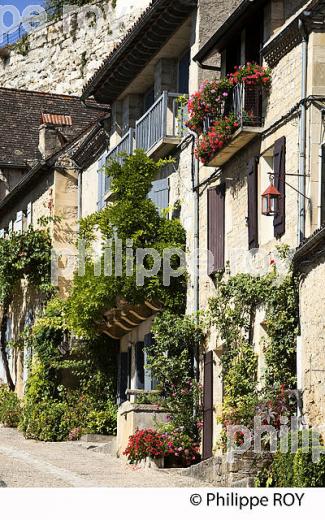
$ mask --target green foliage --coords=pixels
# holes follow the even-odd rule
[[[293,434],[287,436],[287,443],[288,449],[286,453],[282,453],[280,449],[277,450],[272,462],[260,472],[256,479],[255,483],[256,487],[293,487],[297,488],[310,487],[325,487],[325,459],[324,448],[318,433],[310,431],[298,432],[295,434],[296,438],[293,444],[298,446],[292,450],[295,452],[291,454],[293,443]],[[319,449],[320,453],[320,460],[313,460],[313,449],[315,454]],[[303,438],[305,434],[309,435],[308,439]]]
[[[202,323],[198,323],[190,316],[179,316],[166,311],[155,319],[152,331],[154,335],[154,345],[146,347],[148,358],[148,366],[161,387],[164,398],[162,405],[168,411],[170,418],[170,426],[174,429],[180,428],[193,437],[198,436],[197,424],[201,418],[201,389],[194,377],[193,370],[193,358],[195,352],[204,340],[205,336]]]
[[[65,317],[65,302],[53,298],[48,304],[43,317],[38,319],[25,341],[34,354],[34,359],[28,379],[22,418],[20,426],[26,437],[49,441],[60,441],[79,436],[83,433],[116,434],[116,409],[115,400],[116,378],[116,354],[115,345],[107,338],[100,336],[92,341],[82,341],[72,340],[66,328]],[[60,345],[66,347],[60,349]]]
[[[51,292],[50,277],[51,241],[49,234],[46,230],[34,230],[30,228],[22,233],[11,233],[9,237],[0,239],[0,303],[3,305],[10,304],[18,284],[22,279],[26,279],[30,286],[36,287],[45,292]]]
[[[295,387],[295,349],[298,324],[297,282],[292,273],[288,273],[283,279],[279,279],[275,270],[264,277],[256,277],[246,274],[239,274],[226,281],[220,278],[217,284],[217,296],[211,299],[209,304],[212,321],[216,327],[224,346],[224,352],[222,356],[222,363],[224,382],[224,405],[222,418],[224,425],[237,423],[251,426],[261,394],[264,398],[274,396],[284,386],[289,389]],[[265,308],[266,316],[264,324],[268,335],[264,347],[266,363],[266,372],[264,378],[264,389],[261,393],[257,393],[257,358],[254,352],[253,331],[257,308]]]
[[[3,426],[8,427],[17,427],[21,416],[21,404],[19,399],[16,394],[10,391],[6,385],[0,385],[0,422]]]
[[[85,276],[75,276],[70,297],[67,302],[66,313],[70,328],[82,337],[91,337],[104,323],[103,312],[116,307],[117,299],[122,298],[130,304],[142,303],[146,300],[159,302],[167,309],[180,313],[185,311],[186,274],[181,272],[179,277],[172,278],[170,286],[166,287],[163,282],[163,272],[162,267],[157,274],[146,278],[143,287],[138,283],[135,262],[135,251],[139,248],[153,248],[162,256],[164,250],[172,248],[184,251],[186,243],[185,232],[178,219],[170,220],[165,216],[161,215],[152,201],[147,196],[153,181],[167,161],[154,161],[147,157],[145,153],[139,150],[133,156],[126,156],[123,165],[113,161],[108,167],[107,174],[111,176],[114,202],[101,211],[80,221],[80,237],[87,241],[89,249],[99,229],[104,245],[111,241],[112,259],[112,268],[111,273],[104,269],[104,254],[102,258],[101,274],[95,273],[93,260],[89,257],[85,264]],[[122,262],[122,275],[115,276],[115,236],[123,241]],[[133,255],[132,260],[134,267],[133,274],[126,272],[127,259],[126,240],[131,240],[133,245]],[[179,260],[175,254],[171,260],[172,269],[178,270]],[[143,262],[146,269],[152,267],[152,258],[148,255]]]

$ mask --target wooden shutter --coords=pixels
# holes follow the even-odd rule
[[[144,336],[144,366],[145,364],[144,371],[144,388],[146,391],[150,391],[154,389],[154,383],[150,369],[146,368],[146,366],[148,362],[148,355],[146,351],[146,347],[151,347],[154,343],[153,335],[154,334],[150,333]]]
[[[106,178],[106,176],[104,172],[104,167],[106,162],[106,158],[107,154],[106,153],[99,159],[98,164],[98,197],[97,206],[98,210],[100,210],[104,208],[105,204],[105,188],[107,183]]]
[[[281,194],[281,196],[279,199],[278,212],[274,219],[274,236],[279,237],[285,233],[285,173],[286,151],[286,139],[287,138],[283,137],[275,142],[274,149],[274,184],[275,186]]]
[[[248,194],[248,236],[249,250],[258,248],[258,161],[256,156],[249,161],[248,166],[247,176]]]
[[[144,389],[144,343],[142,342],[137,342],[135,346],[135,388],[138,389]]]
[[[203,408],[203,461],[211,457],[212,457],[213,445],[213,353],[214,352],[210,351],[204,355],[204,385]]]
[[[208,250],[210,251],[208,267],[208,274],[211,275],[224,269],[225,263],[225,183],[219,186],[208,190]]]
[[[27,221],[26,222],[28,228],[32,223],[32,204],[30,201],[27,206],[26,217]]]
[[[160,179],[152,182],[152,188],[148,194],[148,198],[153,202],[160,211],[167,208],[169,204],[169,182],[168,177],[164,179]]]
[[[117,397],[117,401],[118,405],[120,405],[127,400],[126,392],[128,385],[128,352],[120,352],[118,355],[118,376],[117,378],[118,382]]]
[[[22,211],[18,211],[16,216],[16,220],[14,223],[13,231],[21,233],[23,230],[23,213]]]

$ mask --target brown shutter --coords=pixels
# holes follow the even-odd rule
[[[275,237],[279,237],[285,233],[285,173],[286,151],[286,138],[282,137],[275,142],[274,149],[274,184],[275,186],[281,194],[281,197],[279,198],[278,213],[274,218],[274,233]]]
[[[212,261],[209,257],[208,274],[211,275],[224,269],[225,261],[225,184],[220,185],[220,186],[212,188],[208,190],[208,248],[213,257]]]
[[[258,159],[255,157],[249,161],[248,166],[247,174],[248,194],[248,234],[249,250],[253,249],[258,248],[259,244],[258,243]]]
[[[214,352],[210,351],[204,355],[204,386],[203,409],[204,407],[203,416],[203,459],[205,460],[212,457],[213,445],[213,353]]]

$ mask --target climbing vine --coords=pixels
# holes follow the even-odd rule
[[[87,244],[87,256],[83,275],[75,274],[71,295],[67,303],[67,318],[71,329],[80,336],[89,337],[106,324],[103,315],[104,311],[116,307],[119,298],[131,304],[142,303],[146,300],[151,301],[159,301],[164,308],[182,314],[185,309],[186,273],[182,270],[177,273],[180,266],[178,254],[171,255],[170,266],[179,276],[172,277],[169,285],[165,283],[162,263],[157,273],[144,278],[143,284],[139,283],[135,252],[141,249],[154,250],[162,261],[165,250],[185,251],[186,235],[179,219],[170,219],[160,213],[153,202],[147,196],[153,181],[167,161],[154,162],[141,151],[137,151],[134,155],[125,157],[123,166],[117,162],[109,164],[107,172],[112,179],[111,185],[114,201],[101,211],[80,221],[80,236]],[[93,244],[98,244],[98,232],[103,246],[103,252],[99,260],[100,272],[96,271],[94,257],[91,253]],[[145,269],[150,269],[154,263],[150,251],[142,263]],[[116,237],[121,241],[122,247],[119,266],[116,259]],[[105,248],[111,252],[109,262],[105,254]],[[131,261],[133,269],[126,270]],[[126,246],[131,243],[132,247],[128,251]]]
[[[34,230],[31,226],[28,230],[22,233],[11,233],[8,237],[0,239],[0,298],[1,312],[0,335],[0,347],[2,360],[9,388],[13,391],[15,388],[10,372],[7,354],[7,330],[10,307],[12,305],[16,292],[20,289],[22,282],[26,283],[30,291],[35,290],[40,297],[46,298],[52,291],[50,279],[51,241],[50,236],[47,230]]]
[[[225,426],[230,423],[243,424],[250,427],[257,410],[262,407],[260,402],[273,400],[275,408],[279,403],[279,393],[283,392],[283,388],[290,389],[295,388],[295,373],[296,339],[298,332],[298,297],[297,280],[291,272],[281,278],[274,267],[273,272],[261,277],[254,277],[248,274],[239,274],[225,281],[221,276],[217,283],[217,296],[210,300],[210,311],[212,320],[218,331],[223,345],[223,354],[221,359],[224,382],[224,403],[222,420]],[[262,389],[258,388],[257,367],[257,359],[254,342],[254,327],[256,314],[259,309],[265,309],[265,318],[263,323],[266,333],[263,346],[265,354],[265,371],[262,383]]]
[[[145,347],[148,355],[147,368],[151,371],[152,375],[159,383],[163,398],[161,404],[167,411],[169,415],[168,431],[174,431],[180,429],[194,439],[198,437],[202,417],[201,396],[201,388],[195,377],[194,368],[194,359],[205,338],[205,328],[202,320],[196,320],[191,316],[178,316],[167,311],[156,317],[152,330],[154,339],[151,346]]]

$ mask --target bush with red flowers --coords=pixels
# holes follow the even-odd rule
[[[233,86],[235,86],[239,83],[243,83],[247,85],[254,86],[254,85],[261,86],[265,88],[270,87],[271,83],[271,68],[261,66],[255,63],[249,63],[249,61],[246,65],[239,67],[235,67],[235,72],[228,74],[228,79]]]
[[[182,432],[162,433],[152,429],[144,429],[142,430],[137,430],[135,434],[129,437],[128,445],[123,454],[127,456],[130,463],[133,464],[150,457],[154,459],[164,458],[175,461],[176,460],[180,466],[189,466],[200,460],[199,449],[199,445],[194,443],[192,439],[186,434]]]
[[[213,123],[208,132],[201,135],[198,140],[195,152],[197,158],[200,158],[203,164],[207,164],[230,140],[233,134],[240,126],[235,116],[232,114],[224,118],[217,120]]]
[[[235,68],[234,72],[219,80],[206,81],[201,85],[199,90],[190,97],[188,103],[188,110],[189,118],[186,125],[198,135],[196,150],[196,156],[199,157],[203,164],[207,164],[229,141],[232,135],[240,125],[235,114],[229,111],[229,105],[228,101],[232,95],[234,88],[239,84],[262,87],[266,90],[271,86],[271,69],[254,63],[247,63],[246,65]],[[250,118],[250,113],[245,116]]]

